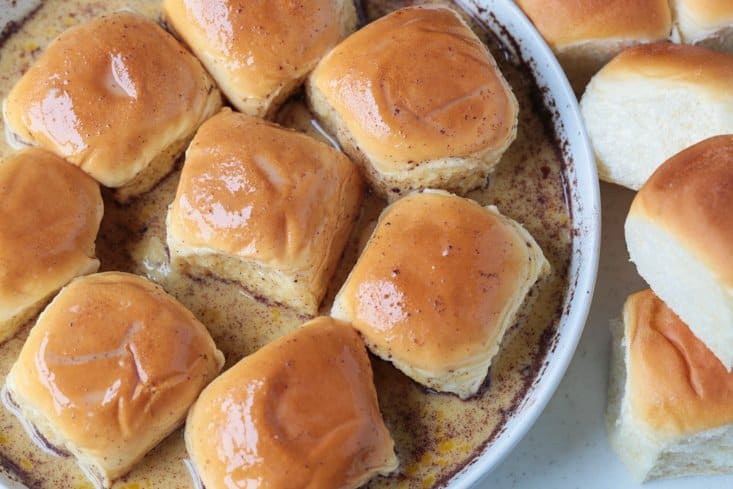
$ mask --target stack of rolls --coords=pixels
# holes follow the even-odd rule
[[[109,488],[182,423],[194,473],[210,489],[256,482],[271,489],[312,486],[324,489],[354,489],[399,467],[392,437],[380,411],[368,350],[385,359],[421,385],[465,399],[476,394],[531,289],[551,270],[541,248],[525,228],[492,205],[483,206],[465,196],[484,184],[516,137],[519,107],[515,95],[490,52],[458,13],[444,6],[402,8],[355,32],[356,10],[352,0],[245,2],[164,0],[163,19],[177,38],[152,20],[121,11],[70,29],[57,38],[10,92],[2,110],[14,145],[30,147],[0,166],[0,188],[7,189],[0,210],[0,272],[0,341],[13,335],[41,310],[3,387],[3,401],[33,436],[40,436],[54,452],[71,455],[96,487]],[[140,276],[119,272],[99,273],[94,244],[103,211],[100,183],[124,205],[153,189],[184,156],[176,191],[166,217],[167,244],[173,271],[232,282],[263,302],[289,307],[302,318],[316,317],[358,215],[366,185],[388,204],[327,317],[317,317],[243,359],[219,376],[226,360],[204,324],[160,286]],[[341,146],[337,148],[271,122],[284,101],[302,86],[315,116]]]
[[[622,320],[614,329],[614,344],[607,418],[610,443],[640,481],[664,477],[733,472],[733,467],[726,453],[733,439],[733,264],[730,251],[733,247],[733,141],[733,134],[709,138],[682,151],[663,163],[644,184],[634,199],[625,224],[626,241],[631,259],[652,289],[630,296],[626,303]]]

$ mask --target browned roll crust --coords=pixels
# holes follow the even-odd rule
[[[210,273],[238,282],[255,294],[292,307],[306,314],[315,315],[357,215],[362,191],[361,179],[354,165],[340,152],[303,134],[277,126],[263,120],[225,109],[202,126],[188,149],[176,196],[168,214],[168,242],[174,262],[196,274]]]
[[[0,342],[15,334],[19,327],[41,309],[52,295],[74,277],[95,272],[100,265],[95,256],[95,241],[103,212],[103,205],[98,184],[86,174],[57,156],[41,149],[28,149],[12,156],[0,164],[0,277]]]
[[[362,342],[351,326],[322,316],[306,324],[242,360],[207,387],[191,410],[187,421],[185,437],[189,454],[205,486],[209,489],[228,488],[227,480],[258,480],[263,487],[274,489],[309,487],[324,489],[355,489],[377,474],[388,474],[397,467],[393,442],[380,414],[369,359]]]
[[[295,90],[324,54],[356,28],[356,13],[352,0],[308,0],[295,2],[282,0],[240,2],[231,0],[164,0],[163,15],[165,21],[189,46],[210,72],[234,107],[252,116],[272,117],[282,102]]]
[[[320,120],[338,139],[345,151],[362,166],[376,190],[384,196],[393,198],[411,189],[432,187],[464,192],[480,184],[516,136],[518,106],[511,89],[501,74],[487,48],[455,12],[445,7],[411,7],[396,11],[368,25],[346,39],[323,58],[308,80],[309,101]]]
[[[39,317],[6,381],[6,389],[16,406],[17,415],[34,426],[51,443],[72,453],[86,474],[93,480],[107,488],[114,479],[123,475],[153,447],[182,423],[188,409],[205,385],[217,375],[224,360],[205,327],[187,310],[158,286],[138,276],[116,272],[107,272],[76,279],[62,290]]]
[[[41,146],[54,152],[81,168],[105,186],[119,188],[118,196],[121,201],[148,190],[169,171],[197,127],[221,106],[220,94],[200,63],[169,34],[152,21],[128,12],[119,12],[70,29],[60,35],[14,86],[5,101],[4,116],[8,128],[21,143]]]

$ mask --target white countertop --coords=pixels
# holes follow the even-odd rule
[[[608,445],[604,420],[610,343],[609,320],[620,316],[623,303],[628,295],[646,287],[628,258],[623,233],[623,223],[634,193],[613,185],[601,184],[603,220],[602,246],[598,280],[590,313],[582,338],[568,371],[553,398],[535,425],[503,463],[479,485],[476,489],[591,489],[641,488],[648,489],[712,489],[733,487],[733,476],[693,477],[652,482],[640,485],[631,478]]]

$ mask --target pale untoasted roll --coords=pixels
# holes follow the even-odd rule
[[[362,184],[357,169],[342,153],[305,135],[250,116],[224,109],[201,127],[188,149],[175,200],[170,207],[167,220],[167,238],[173,264],[195,275],[211,274],[240,283],[253,294],[290,307],[304,314],[315,315],[358,214],[362,191]]]
[[[295,2],[284,0],[249,2],[229,0],[163,0],[163,19],[192,50],[212,75],[232,105],[242,112],[255,116],[271,118],[289,95],[298,88],[306,76],[327,52],[356,28],[356,11],[352,0],[310,0]]]
[[[629,296],[624,307],[623,322],[614,322],[613,345],[607,417],[607,426],[611,445],[636,478],[641,481],[661,478],[703,474],[733,473],[730,448],[733,443],[733,377],[713,354],[672,311],[650,289]]]
[[[373,233],[350,275],[335,299],[331,316],[351,322],[362,335],[372,352],[393,364],[416,381],[439,391],[456,393],[463,399],[475,394],[484,380],[506,330],[510,326],[530,287],[549,270],[549,265],[537,243],[521,225],[503,216],[493,205],[485,208],[470,200],[439,191],[425,191],[399,200],[383,211]]]
[[[117,200],[124,201],[149,190],[171,170],[177,157],[182,153],[197,127],[221,106],[220,94],[200,63],[169,34],[152,21],[128,12],[119,12],[67,30],[54,41],[9,92],[3,110],[11,144],[15,146],[34,145],[49,149],[81,168],[105,186],[117,188]]]
[[[553,50],[564,69],[576,93],[580,94],[592,76],[614,56],[628,47],[639,44],[669,39],[673,28],[671,11],[668,0],[515,0],[534,24]]]
[[[303,488],[334,489],[356,489],[377,474],[386,475],[397,468],[394,444],[380,414],[370,362],[363,342],[349,325],[324,316],[309,322],[244,359],[211,383],[203,392],[189,413],[185,435],[188,453],[206,489],[226,489],[232,486],[230,482],[252,480],[269,489]]]
[[[733,52],[733,3],[728,0],[672,0],[671,5],[675,14],[677,26],[681,37],[684,42],[692,44],[698,44],[715,49],[727,52]]]
[[[383,197],[393,200],[413,189],[438,188],[464,193],[481,185],[516,136],[518,109],[517,101],[487,48],[456,13],[446,7],[412,7],[399,10],[368,25],[346,39],[325,56],[308,79],[307,88],[309,102],[321,123],[336,137],[346,153],[361,166],[372,186]]]
[[[700,47],[660,43],[632,48],[617,56],[593,78],[581,100],[581,109],[595,153],[600,179],[638,190],[660,164],[676,153],[704,139],[715,135],[733,133],[733,56],[719,53]]]
[[[626,239],[631,259],[635,263],[640,274],[660,298],[667,303],[722,362],[730,370],[733,365],[733,244],[733,136],[719,136],[704,141],[681,152],[663,164],[648,181],[634,199],[625,224]]]
[[[182,423],[189,408],[205,385],[219,373],[224,360],[205,327],[183,306],[156,285],[138,276],[115,272],[107,272],[76,279],[62,290],[40,316],[6,380],[5,404],[32,430],[39,432],[50,444],[73,455],[86,475],[97,484],[106,487],[125,473],[152,448]]]
[[[95,256],[95,242],[103,212],[103,204],[98,184],[90,177],[52,153],[39,149],[28,149],[12,156],[0,164],[0,342],[14,335],[20,327],[41,309],[59,289],[75,277],[98,271],[99,263]]]

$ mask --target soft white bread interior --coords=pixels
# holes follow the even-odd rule
[[[733,2],[726,0],[670,0],[674,12],[676,24],[682,41],[689,44],[696,44],[726,52],[733,53]]]
[[[613,339],[607,415],[607,428],[611,446],[638,481],[702,474],[733,473],[733,459],[729,456],[733,448],[733,376],[676,315],[650,289],[629,296],[624,307],[623,320],[612,323]]]
[[[426,191],[405,196],[385,209],[355,266],[336,297],[331,313],[336,318],[351,322],[360,333],[373,353],[390,362],[414,380],[438,391],[455,393],[464,399],[475,394],[485,379],[492,359],[498,351],[504,332],[512,323],[529,290],[541,276],[549,271],[549,265],[537,243],[521,225],[503,215],[493,206],[483,207],[473,201],[441,191]]]
[[[581,100],[581,109],[595,153],[600,179],[638,190],[660,164],[676,153],[689,146],[714,135],[733,133],[733,56],[716,52],[700,47],[659,43],[631,48],[618,55],[591,80]]]
[[[615,55],[630,46],[669,39],[673,29],[670,7],[667,0],[573,0],[517,0],[516,2],[530,19],[555,53],[576,93],[581,95],[589,79]]]
[[[201,126],[188,150],[175,198],[169,209],[167,221],[167,239],[173,265],[194,275],[212,275],[239,283],[253,295],[288,306],[305,315],[315,315],[359,212],[362,190],[362,182],[357,169],[344,154],[325,143],[254,117],[225,109]]]
[[[10,144],[41,146],[65,158],[106,186],[117,189],[116,198],[123,202],[149,190],[171,170],[198,126],[222,106],[220,93],[200,63],[169,34],[153,21],[125,10],[68,29],[55,39],[8,93],[3,109]]]
[[[242,360],[211,383],[202,393],[188,415],[185,434],[186,446],[194,466],[206,489],[225,489],[233,486],[227,481],[258,481],[260,487],[271,489],[307,488],[322,489],[356,489],[378,474],[387,475],[394,471],[398,464],[393,441],[380,413],[370,362],[365,346],[352,327],[329,317],[320,317],[301,326]]]
[[[344,150],[360,167],[374,190],[383,197],[392,201],[416,189],[439,188],[462,194],[482,185],[505,151],[515,139],[518,121],[518,106],[515,96],[487,48],[457,13],[445,7],[421,6],[400,9],[369,24],[344,40],[322,59],[306,83],[309,104],[321,123],[338,141]]]
[[[690,328],[730,370],[733,365],[733,243],[733,136],[718,136],[704,141],[681,152],[663,164],[654,174],[635,197],[625,224],[626,240],[630,255],[640,274],[655,292]]]
[[[185,0],[164,0],[162,12],[164,21],[192,50],[212,75],[233,106],[249,115],[272,118],[281,104],[299,87],[306,76],[329,50],[356,28],[356,11],[353,0],[309,0],[294,2],[285,0],[251,1],[218,0],[203,2],[193,2]]]
[[[39,317],[6,379],[3,396],[6,405],[32,433],[37,432],[58,451],[70,453],[95,486],[108,488],[165,437],[182,424],[189,408],[200,392],[220,371],[225,361],[206,329],[193,315],[160,287],[139,276],[116,272],[106,272],[75,279],[61,291]]]
[[[96,272],[100,263],[95,256],[95,242],[103,212],[103,204],[98,183],[80,170],[54,154],[40,149],[26,149],[12,156],[0,164],[0,343],[14,335],[20,327],[40,311],[57,291],[74,277]]]

